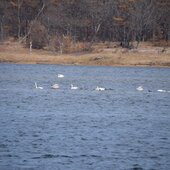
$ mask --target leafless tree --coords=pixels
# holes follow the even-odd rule
[[[1,41],[4,37],[4,31],[10,36],[17,37],[22,40],[25,40],[31,33],[34,22],[39,22],[47,31],[48,35],[47,39],[58,34],[71,37],[72,41],[84,41],[92,43],[96,41],[119,41],[122,46],[129,48],[134,46],[133,42],[138,41],[136,48],[140,41],[146,41],[158,36],[162,39],[169,41],[170,37],[170,0],[97,0],[38,0],[34,1],[30,0],[7,0],[5,1],[0,1],[0,25]]]
[[[21,8],[23,1],[24,0],[17,0],[17,9],[18,7],[17,11],[18,25],[18,39],[20,39],[21,33],[21,15],[20,17],[21,13]]]

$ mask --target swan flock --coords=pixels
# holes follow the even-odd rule
[[[98,91],[102,91],[109,90],[103,87],[95,86],[97,87],[93,90]],[[59,84],[56,84],[56,83],[50,86],[52,87],[50,88],[55,89],[59,89],[60,88]],[[80,89],[78,86],[74,86],[72,83],[70,86],[71,91],[72,90],[76,90]],[[35,88],[37,89],[41,89],[39,90],[45,89],[41,86],[39,86],[38,87],[37,82],[34,82]],[[141,85],[137,87],[136,90],[139,91],[144,91],[144,87]],[[157,92],[165,93],[166,92],[170,93],[170,91],[162,89],[158,89]],[[64,78],[64,75],[62,74],[57,74],[57,77],[60,78]],[[148,92],[151,92],[149,89]],[[112,90],[114,89],[109,89]]]

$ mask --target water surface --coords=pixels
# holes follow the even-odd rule
[[[170,90],[170,68],[154,68],[102,67],[69,66],[49,65],[30,65],[0,64],[0,150],[0,169],[5,170],[91,170],[143,170],[166,170],[170,169],[170,93],[167,92],[163,93],[157,92],[158,89]],[[97,85],[106,88],[106,91],[99,92],[94,90]],[[60,89],[56,90],[52,90],[50,86],[55,83],[60,84]],[[70,83],[80,87],[80,90],[70,90]],[[142,84],[145,90],[140,92],[135,88]],[[35,89],[34,82],[43,87],[43,90]],[[66,75],[63,79],[56,78],[58,73]]]

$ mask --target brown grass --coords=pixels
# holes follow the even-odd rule
[[[14,41],[9,41],[0,45],[0,63],[14,63],[37,64],[58,64],[81,65],[88,65],[111,66],[165,66],[170,67],[170,49],[168,46],[164,51],[162,47],[156,47],[148,43],[144,43],[140,45],[138,49],[134,50],[129,50],[120,48],[116,43],[99,43],[92,46],[93,52],[80,52],[65,54],[55,54],[51,52],[44,50],[33,50],[30,54],[29,49],[25,48],[20,44]]]

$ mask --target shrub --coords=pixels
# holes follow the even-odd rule
[[[87,44],[89,43],[80,42],[77,42],[73,41],[71,37],[70,36],[66,36],[62,35],[63,36],[52,36],[50,39],[49,46],[49,50],[54,51],[52,52],[57,52],[62,54],[63,53],[72,53],[86,51],[90,51],[91,47]]]

